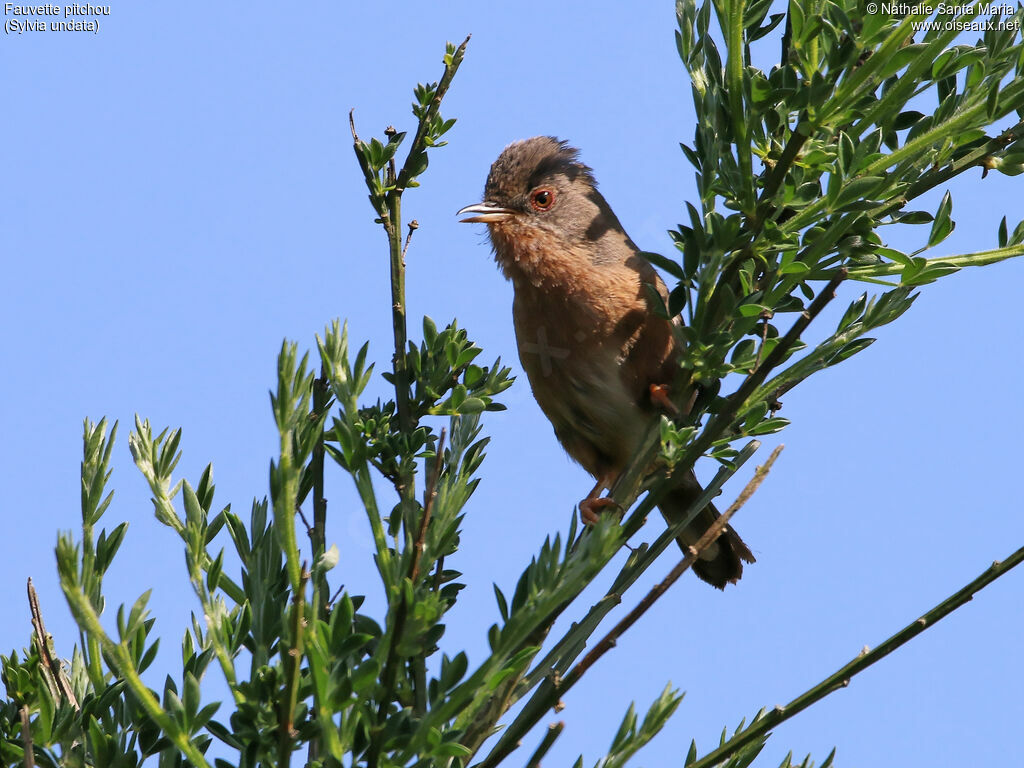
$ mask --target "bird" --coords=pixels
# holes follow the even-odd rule
[[[464,223],[486,223],[496,262],[514,288],[513,319],[519,356],[535,398],[567,454],[596,479],[595,487],[580,504],[581,517],[588,523],[596,522],[598,510],[614,502],[600,497],[625,469],[650,426],[660,418],[667,392],[679,370],[681,350],[671,325],[672,321],[649,310],[647,283],[667,300],[668,289],[627,233],[598,188],[592,169],[579,160],[579,150],[552,136],[539,136],[508,144],[490,168],[481,202],[464,207],[457,214]],[[740,579],[744,562],[754,563],[754,555],[735,531],[728,525],[716,541],[700,553],[692,568],[699,578],[719,589]],[[680,520],[702,489],[692,469],[675,478],[658,507],[669,524]],[[687,553],[720,514],[710,504],[676,538],[682,550]]]

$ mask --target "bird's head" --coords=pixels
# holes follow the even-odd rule
[[[604,252],[628,240],[613,212],[599,192],[591,169],[578,160],[579,151],[554,137],[535,137],[510,144],[492,165],[486,182],[483,201],[463,208],[458,213],[466,223],[487,223],[497,259],[510,277],[521,269],[530,270],[546,253],[600,264]]]

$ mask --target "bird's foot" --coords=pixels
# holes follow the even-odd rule
[[[584,499],[579,503],[579,507],[581,519],[586,525],[594,525],[599,521],[601,513],[609,507],[619,508],[619,504],[613,499],[609,497],[589,497]]]

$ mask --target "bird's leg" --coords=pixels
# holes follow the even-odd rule
[[[649,388],[651,402],[660,407],[674,417],[681,415],[679,409],[670,398],[670,386],[663,384],[651,384]]]
[[[600,476],[595,486],[579,504],[579,508],[582,521],[587,525],[592,525],[597,523],[600,517],[600,512],[609,506],[619,507],[613,498],[599,496],[602,492],[612,486],[617,476],[610,474]]]

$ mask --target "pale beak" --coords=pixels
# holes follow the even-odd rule
[[[505,208],[494,203],[486,201],[465,207],[458,211],[456,215],[460,216],[473,214],[467,218],[460,219],[462,223],[485,223],[490,224],[505,221],[518,213],[515,209]]]

